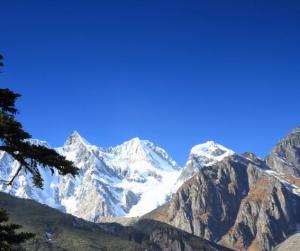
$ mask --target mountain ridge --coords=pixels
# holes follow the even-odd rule
[[[300,156],[298,149],[300,136],[298,128],[280,140],[265,159],[261,159],[249,152],[242,155],[234,154],[225,158],[221,161],[198,169],[198,172],[184,183],[173,196],[170,201],[145,215],[145,218],[161,221],[201,237],[221,244],[234,250],[263,251],[269,251],[288,237],[300,230],[300,179],[296,172],[300,167],[298,160]]]
[[[29,178],[22,173],[17,180],[16,187],[22,188],[11,194],[21,197],[25,195],[34,199],[47,198],[46,204],[56,207],[63,211],[94,222],[101,222],[102,218],[112,222],[111,217],[118,216],[120,221],[133,226],[146,220],[165,223],[189,233],[235,250],[262,251],[269,251],[288,237],[300,230],[300,179],[299,175],[300,165],[300,130],[296,128],[276,144],[266,158],[262,159],[249,152],[240,155],[229,149],[212,141],[197,145],[192,148],[185,166],[181,167],[168,155],[166,151],[149,141],[134,138],[115,147],[102,148],[89,144],[77,131],[68,137],[63,147],[56,149],[74,163],[79,169],[79,175],[75,179],[65,176],[46,179],[47,188],[45,194],[36,194],[35,190],[28,186]],[[12,160],[4,153],[0,153],[0,169],[2,177],[7,177],[18,166],[17,162]],[[122,216],[135,218],[122,220]],[[47,199],[48,192],[53,193]],[[36,139],[33,143],[39,143]]]
[[[104,148],[91,144],[75,130],[67,138],[63,146],[55,149],[76,165],[79,169],[79,175],[75,178],[68,176],[60,176],[55,173],[53,177],[49,171],[39,168],[44,179],[44,190],[38,190],[31,186],[30,177],[23,172],[18,177],[13,187],[7,187],[0,183],[0,190],[22,198],[29,198],[71,214],[94,222],[101,221],[101,217],[127,216],[131,217],[140,216],[166,202],[170,197],[186,179],[178,179],[182,172],[182,169],[165,150],[148,140],[143,140],[136,137],[114,147]],[[0,153],[1,176],[8,180],[19,164],[6,153]],[[42,144],[49,148],[48,142],[31,139],[31,144]]]

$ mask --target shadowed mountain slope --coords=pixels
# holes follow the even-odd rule
[[[31,200],[16,198],[4,193],[0,193],[0,206],[6,209],[9,213],[10,221],[16,223],[23,225],[23,230],[36,233],[36,238],[24,244],[24,249],[32,251],[71,251],[118,250],[145,250],[160,251],[167,250],[182,251],[186,250],[225,251],[230,250],[211,242],[202,239],[163,223],[146,220],[139,221],[133,227],[125,227],[118,224],[110,223],[102,223],[98,224],[89,222],[51,208]]]

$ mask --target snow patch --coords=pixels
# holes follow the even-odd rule
[[[265,170],[266,173],[273,176],[279,180],[282,183],[294,194],[300,196],[300,187],[296,186],[296,185],[291,183],[286,179],[285,174],[277,172],[278,171],[270,170]]]

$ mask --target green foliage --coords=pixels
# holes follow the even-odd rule
[[[39,188],[43,188],[43,180],[40,174],[38,167],[39,166],[50,169],[53,173],[55,169],[62,175],[70,174],[74,176],[78,173],[78,168],[75,167],[72,162],[67,160],[54,150],[40,145],[33,145],[27,140],[31,138],[30,134],[23,130],[22,124],[16,120],[15,115],[18,111],[15,106],[15,101],[20,95],[8,89],[0,89],[0,150],[7,152],[20,163],[20,166],[16,173],[8,183],[10,186],[14,180],[22,169],[32,174],[33,184]]]
[[[15,106],[16,99],[20,97],[21,95],[6,88],[7,89],[0,89],[0,150],[6,152],[19,162],[19,167],[11,180],[7,181],[7,185],[12,185],[15,178],[17,177],[21,170],[31,173],[33,184],[39,188],[43,188],[43,181],[38,166],[50,169],[53,174],[56,169],[60,175],[70,174],[74,176],[78,173],[78,168],[75,167],[72,162],[67,160],[55,151],[44,146],[31,144],[29,140],[32,136],[24,130],[22,124],[16,120],[15,115],[19,112]],[[8,221],[8,215],[4,209],[0,209],[0,251],[6,251],[15,250],[15,245],[19,251],[18,245],[29,239],[33,238],[34,234],[25,232],[15,232],[21,228],[21,226],[16,224],[3,224]],[[3,57],[0,53],[0,67],[3,66]]]
[[[3,223],[8,221],[8,216],[5,210],[4,209],[0,209],[0,251],[9,251],[14,250],[14,246],[23,243],[23,242],[32,238],[36,235],[32,234],[34,233],[22,232],[17,233],[16,230],[20,229],[21,227],[20,225],[14,224],[5,224]]]
[[[0,107],[2,112],[5,112],[9,113],[13,115],[17,113],[17,111],[15,107],[15,102],[16,98],[20,97],[22,95],[11,92],[9,89],[1,89],[0,92]]]
[[[141,251],[147,249],[140,246],[142,245],[128,241],[126,237],[122,238],[113,235],[106,231],[104,231],[101,225],[83,220],[69,214],[63,213],[57,210],[31,200],[18,198],[9,195],[4,193],[0,192],[0,206],[6,209],[9,213],[10,221],[17,222],[22,225],[26,232],[32,232],[36,234],[35,238],[26,242],[21,246],[26,250],[45,251],[97,251],[101,250],[112,251]],[[51,234],[50,241],[47,232]]]

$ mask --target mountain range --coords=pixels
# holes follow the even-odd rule
[[[32,188],[31,177],[24,172],[19,175],[13,187],[0,184],[0,190],[22,198],[34,199],[39,202],[90,221],[99,222],[104,217],[127,216],[141,216],[166,202],[182,183],[196,172],[196,168],[215,162],[234,152],[211,141],[194,147],[191,152],[186,168],[182,168],[168,155],[166,151],[147,140],[142,140],[138,138],[134,138],[115,147],[106,148],[98,147],[89,143],[75,131],[68,137],[63,146],[55,149],[80,168],[80,173],[75,179],[71,176],[62,177],[56,173],[54,175],[40,167],[44,181],[44,190]],[[19,164],[6,153],[2,152],[0,156],[0,175],[6,180],[12,177]],[[41,144],[50,147],[45,141],[31,140],[31,144]]]
[[[22,198],[31,199],[88,221],[98,223],[109,217],[113,219],[136,217],[132,224],[139,224],[143,226],[142,221],[159,222],[234,250],[267,251],[274,249],[283,250],[277,245],[300,231],[300,127],[296,127],[288,135],[278,142],[264,159],[260,158],[249,152],[240,154],[212,141],[197,145],[192,148],[185,165],[181,167],[161,148],[146,140],[135,138],[115,147],[106,148],[98,147],[89,143],[77,132],[72,133],[67,139],[64,145],[55,149],[81,169],[76,178],[66,176],[62,177],[55,173],[54,175],[40,167],[45,185],[42,191],[31,186],[31,176],[22,172],[12,187],[1,183],[0,191]],[[6,180],[12,177],[19,164],[5,153],[0,152],[0,176]],[[31,144],[42,144],[48,147],[48,143],[32,139]]]

